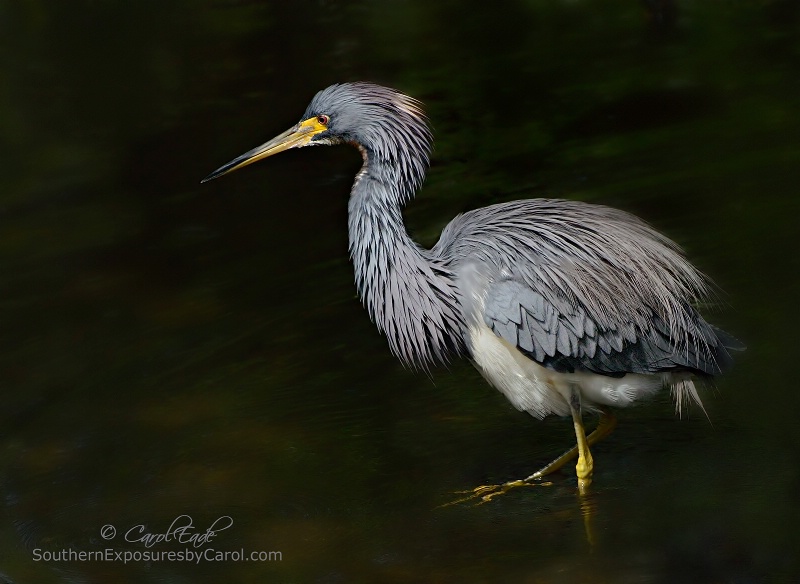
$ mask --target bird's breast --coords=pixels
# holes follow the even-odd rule
[[[544,367],[522,354],[517,348],[498,336],[483,323],[474,323],[469,326],[468,335],[470,348],[474,364],[488,382],[504,394],[517,409],[528,412],[538,418],[542,418],[550,414],[565,415],[569,413],[568,403],[555,388],[555,372]]]
[[[560,372],[545,367],[531,359],[506,340],[498,336],[483,323],[470,325],[468,331],[469,346],[474,364],[488,382],[500,391],[518,410],[525,411],[538,418],[553,414],[563,416],[569,415],[568,400],[572,386],[580,391],[583,408],[591,412],[598,406],[627,407],[642,399],[650,397],[659,390],[676,382],[670,374],[639,374],[629,373],[621,377],[610,377],[588,371]]]

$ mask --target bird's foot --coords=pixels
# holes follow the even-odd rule
[[[543,482],[539,481],[533,482],[526,479],[524,480],[516,480],[494,485],[482,485],[470,490],[455,492],[457,494],[466,496],[442,505],[444,507],[477,500],[477,505],[488,503],[493,499],[517,487],[522,487],[551,486],[552,482]]]

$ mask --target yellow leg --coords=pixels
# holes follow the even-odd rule
[[[579,390],[573,386],[571,390],[570,408],[573,420],[576,437],[578,454],[578,460],[576,466],[576,472],[578,480],[578,490],[581,495],[585,494],[592,481],[593,467],[593,459],[591,454],[583,425]]]
[[[613,432],[617,424],[616,416],[608,409],[602,408],[598,425],[595,429],[586,439],[588,446],[592,446]],[[568,462],[576,458],[579,452],[577,446],[575,446],[539,470],[523,480],[526,481],[531,481],[539,479],[560,469]]]
[[[544,486],[550,484],[539,482],[542,477],[558,470],[566,464],[577,457],[578,461],[577,468],[579,492],[583,495],[591,482],[592,469],[593,465],[589,448],[610,434],[616,426],[617,420],[613,413],[606,408],[602,408],[599,422],[595,430],[587,437],[584,430],[580,414],[579,403],[577,410],[570,405],[573,417],[578,445],[563,454],[541,469],[524,479],[511,481],[497,485],[482,485],[470,491],[464,491],[468,496],[444,505],[445,506],[479,498],[485,502],[514,488],[524,486]]]

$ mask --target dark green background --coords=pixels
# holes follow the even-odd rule
[[[0,561],[0,582],[576,582],[794,582],[799,573],[800,476],[797,381],[793,360],[798,326],[798,170],[800,166],[800,3],[784,1],[432,1],[29,1],[0,2]],[[465,362],[424,374],[404,370],[392,357],[355,297],[347,254],[346,202],[360,156],[348,148],[294,150],[210,184],[198,184],[210,171],[296,122],[314,92],[333,82],[362,79],[389,84],[425,101],[437,139],[429,181],[405,214],[412,235],[429,246],[452,215],[477,206],[534,195],[598,201],[635,212],[678,241],[723,290],[718,306],[703,309],[711,320],[742,338],[749,347],[734,371],[703,396],[710,421],[697,409],[678,421],[668,395],[623,413],[617,433],[595,448],[596,482],[587,500],[577,498],[572,469],[553,476],[553,486],[519,490],[485,506],[436,507],[455,498],[453,491],[524,476],[573,443],[571,423],[555,418],[540,422],[516,411]],[[33,550],[144,550],[119,535],[139,523],[158,534],[184,512],[200,531],[224,514],[235,522],[212,542],[215,549],[281,551],[281,562],[46,563],[33,561]],[[109,543],[99,536],[107,523],[121,532]],[[183,549],[162,543],[153,550]]]

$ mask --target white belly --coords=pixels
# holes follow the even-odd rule
[[[577,386],[581,394],[583,408],[592,411],[598,405],[618,407],[628,407],[639,399],[651,396],[663,387],[677,382],[688,383],[684,380],[673,380],[670,374],[639,374],[629,373],[619,379],[587,372],[561,373],[543,367],[520,352],[517,348],[498,336],[481,322],[470,327],[469,334],[475,365],[489,383],[502,392],[516,408],[539,418],[552,414],[565,416],[570,414],[568,402],[571,386]]]

